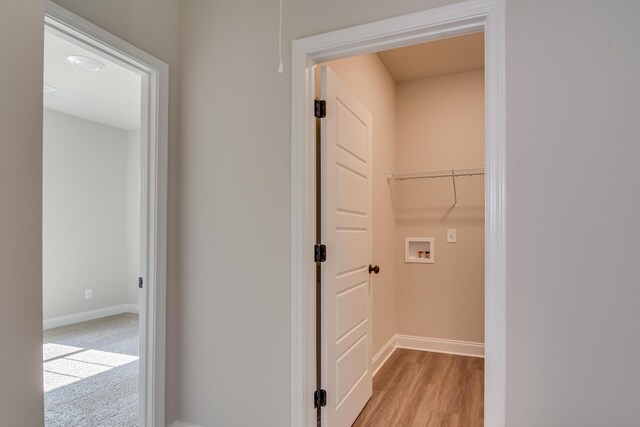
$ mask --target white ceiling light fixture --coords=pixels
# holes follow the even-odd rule
[[[50,93],[58,91],[58,88],[50,85],[44,84],[43,85],[43,92],[46,93]]]
[[[101,70],[105,68],[105,64],[96,59],[84,56],[70,56],[66,58],[69,62],[82,69],[86,71],[96,72]]]

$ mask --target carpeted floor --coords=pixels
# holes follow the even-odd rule
[[[45,427],[138,427],[139,414],[138,385],[138,314],[121,314],[44,331],[44,378],[45,400]]]

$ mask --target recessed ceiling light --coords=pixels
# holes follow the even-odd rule
[[[105,64],[95,59],[89,57],[81,56],[69,56],[67,59],[69,62],[84,70],[93,72],[101,70],[105,68]]]
[[[53,92],[58,91],[58,88],[45,84],[43,86],[43,92],[45,93],[49,93]]]

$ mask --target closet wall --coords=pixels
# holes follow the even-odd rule
[[[396,243],[398,257],[397,292],[397,325],[399,334],[474,342],[484,342],[484,217],[483,178],[461,178],[458,182],[459,206],[454,208],[451,179],[439,179],[438,183],[413,183],[411,187],[396,196]],[[420,171],[484,167],[484,70],[477,70],[397,84],[397,171]],[[435,264],[404,264],[404,237],[435,237]],[[449,228],[457,229],[457,243],[447,243],[446,233]]]

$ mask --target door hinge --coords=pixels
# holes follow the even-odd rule
[[[315,100],[314,103],[314,116],[317,118],[322,118],[326,117],[326,101],[324,100]]]
[[[314,408],[323,407],[325,407],[327,403],[327,394],[325,390],[323,389],[317,389],[314,393]]]
[[[138,279],[138,284],[139,288],[143,288],[143,279],[144,278],[140,277]]]
[[[325,262],[326,260],[326,246],[323,244],[316,244],[314,247],[314,261],[317,262]]]

